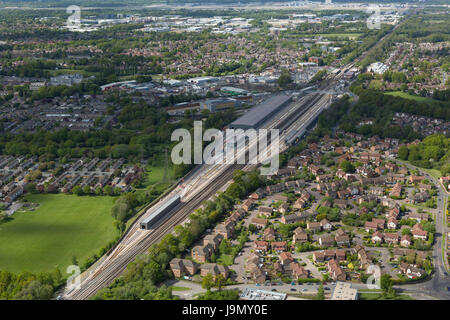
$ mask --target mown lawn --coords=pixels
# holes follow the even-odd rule
[[[439,101],[430,98],[417,96],[415,95],[411,95],[402,91],[394,91],[390,92],[386,92],[385,94],[387,95],[396,96],[406,99],[413,100],[421,102],[429,102],[427,103],[433,102],[437,102]]]
[[[12,272],[19,272],[24,271],[37,272],[58,269],[65,275],[65,270],[75,256],[81,265],[87,258],[95,254],[117,236],[118,232],[113,225],[113,218],[110,213],[114,198],[105,196],[97,197],[68,195],[64,194],[26,195],[27,202],[39,203],[39,207],[35,211],[17,212],[13,215],[13,219],[0,225],[0,270],[8,270]]]
[[[411,297],[403,294],[397,295],[392,299],[388,299],[382,298],[380,293],[358,293],[358,299],[361,300],[416,300]]]
[[[436,169],[426,169],[422,168],[422,170],[426,172],[436,179],[439,179],[442,175],[440,171]]]

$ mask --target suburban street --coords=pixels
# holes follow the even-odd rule
[[[410,293],[422,295],[426,295],[440,299],[450,300],[450,291],[447,290],[450,286],[450,279],[448,275],[448,265],[446,259],[443,255],[443,246],[446,242],[445,236],[446,236],[448,229],[445,214],[445,204],[448,199],[448,194],[443,188],[440,182],[434,177],[422,170],[405,162],[399,161],[401,163],[407,166],[411,170],[417,170],[428,179],[438,186],[438,198],[437,203],[438,207],[436,219],[436,224],[435,243],[433,251],[433,259],[435,266],[435,271],[430,280],[414,284],[395,286],[396,289]]]

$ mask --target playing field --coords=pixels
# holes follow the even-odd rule
[[[400,91],[393,91],[391,92],[387,92],[385,93],[386,95],[397,96],[406,99],[415,100],[421,102],[439,102],[430,98],[411,95],[410,94]]]
[[[110,213],[114,198],[110,197],[95,197],[60,194],[47,194],[45,195],[26,195],[27,202],[40,203],[39,208],[34,211],[22,212],[16,212],[13,216],[13,220],[0,224],[0,270],[8,270],[14,272],[26,271],[35,272],[58,269],[65,275],[65,270],[72,262],[74,255],[80,264],[110,242],[119,234],[113,224],[113,219]]]

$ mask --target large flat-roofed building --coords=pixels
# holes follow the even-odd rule
[[[331,300],[357,300],[358,298],[358,290],[351,287],[351,283],[344,282],[338,281],[336,284],[335,288],[332,295]]]
[[[272,116],[278,112],[287,105],[291,101],[292,97],[287,95],[282,94],[271,97],[253,108],[245,114],[230,124],[228,128],[235,129],[246,129],[257,128],[260,126]]]
[[[141,221],[140,226],[141,224],[141,229],[145,229],[147,230],[153,227],[155,223],[156,223],[163,218],[163,216],[170,212],[173,208],[179,204],[181,200],[179,195],[176,195],[163,202],[161,205],[146,218]]]
[[[241,102],[235,99],[229,98],[224,98],[220,99],[209,99],[200,103],[202,109],[208,109],[210,112],[214,112],[219,111],[233,107],[239,107],[241,103]]]

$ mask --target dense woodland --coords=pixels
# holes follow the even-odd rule
[[[433,168],[439,170],[442,175],[446,176],[450,174],[450,138],[448,138],[443,135],[432,135],[427,137],[421,142],[407,147],[405,146],[399,149],[398,155],[401,160],[406,160],[416,166],[430,169]]]

